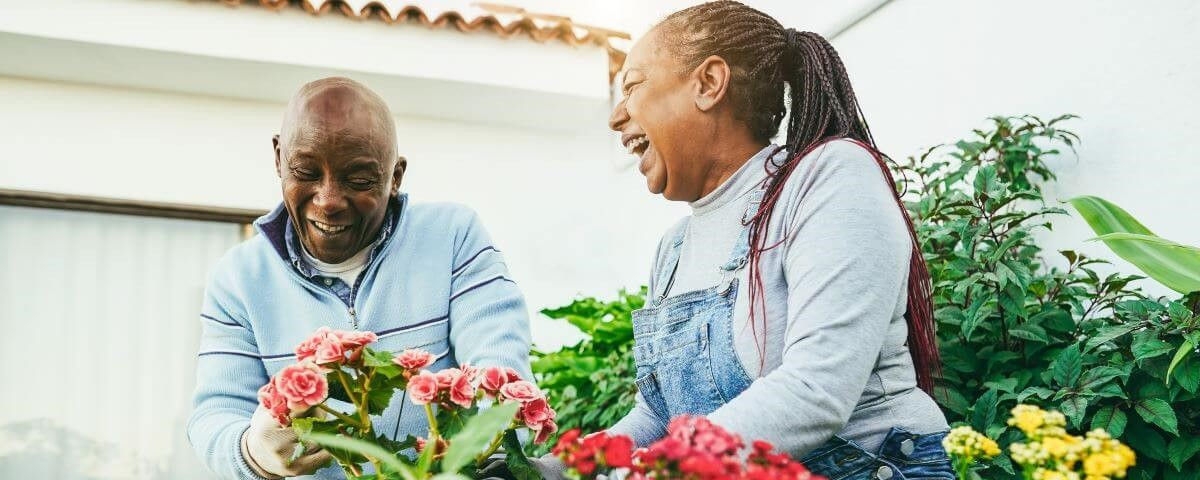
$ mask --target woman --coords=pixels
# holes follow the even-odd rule
[[[639,161],[650,191],[669,200],[689,202],[694,213],[671,228],[660,241],[646,308],[633,314],[639,396],[636,408],[609,431],[632,436],[640,447],[660,438],[670,417],[699,413],[748,440],[764,439],[800,459],[813,471],[834,479],[954,478],[940,441],[949,427],[929,393],[939,361],[932,322],[929,278],[908,217],[896,196],[895,185],[863,119],[843,65],[833,47],[817,34],[786,29],[770,16],[734,1],[715,1],[675,12],[653,28],[629,53],[622,82],[623,98],[612,113],[611,126]],[[785,116],[785,84],[789,92],[786,146],[770,144]]]

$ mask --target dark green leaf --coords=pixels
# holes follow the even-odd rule
[[[1092,418],[1091,429],[1103,429],[1109,433],[1115,438],[1119,438],[1123,435],[1127,421],[1126,414],[1118,408],[1110,405],[1101,407]]]
[[[1068,386],[1073,386],[1079,378],[1082,370],[1082,356],[1077,346],[1073,345],[1063,349],[1055,359],[1051,365],[1051,371],[1052,377],[1059,385]]]
[[[1158,426],[1168,432],[1178,436],[1177,420],[1176,415],[1170,404],[1160,398],[1144,398],[1134,403],[1134,410],[1147,422]]]
[[[1200,452],[1200,436],[1185,436],[1174,438],[1170,443],[1168,447],[1168,458],[1172,466],[1177,470],[1181,470],[1183,464],[1193,457],[1196,453]]]

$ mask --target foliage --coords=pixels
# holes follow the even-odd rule
[[[935,314],[944,370],[935,396],[953,423],[964,423],[1007,446],[1020,438],[1020,433],[996,415],[1021,403],[1054,406],[1065,414],[1071,428],[1102,427],[1135,448],[1140,462],[1129,474],[1132,479],[1183,479],[1200,469],[1200,405],[1196,393],[1200,383],[1200,362],[1193,356],[1180,360],[1167,383],[1170,356],[1185,339],[1196,339],[1200,321],[1186,302],[1146,298],[1129,283],[1140,277],[1098,273],[1104,262],[1064,250],[1065,268],[1050,263],[1034,240],[1038,230],[1051,228],[1051,219],[1067,212],[1044,204],[1042,184],[1055,178],[1045,161],[1065,147],[1073,148],[1078,138],[1058,125],[1074,116],[1066,115],[1046,122],[1033,116],[991,118],[991,127],[953,145],[936,147],[898,167],[934,284]],[[985,472],[986,478],[1018,478],[1008,454],[1000,454]]]
[[[644,287],[633,294],[622,289],[613,301],[605,301],[590,297],[578,299],[563,307],[541,310],[543,314],[553,319],[564,320],[580,330],[585,338],[578,343],[550,353],[534,352],[533,371],[541,388],[547,392],[549,401],[556,408],[558,425],[562,430],[579,429],[585,432],[594,432],[609,428],[632,409],[636,400],[635,369],[632,353],[633,341],[631,313],[644,305],[646,291]],[[548,451],[546,447],[535,447],[533,453],[543,454]]]
[[[1110,249],[1155,280],[1176,291],[1184,294],[1200,291],[1200,247],[1184,245],[1156,236],[1122,208],[1099,197],[1085,196],[1069,200]]]

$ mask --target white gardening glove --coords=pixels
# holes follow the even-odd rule
[[[315,446],[309,446],[307,451],[293,462],[291,458],[299,442],[297,435],[291,427],[281,427],[269,411],[260,405],[252,416],[249,427],[243,434],[241,441],[242,452],[252,470],[257,474],[268,479],[277,479],[310,474],[327,464],[333,458],[328,452]]]

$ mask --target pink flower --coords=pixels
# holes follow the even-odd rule
[[[328,393],[328,385],[325,375],[319,372],[316,366],[310,362],[306,362],[287,366],[279,371],[272,380],[275,390],[286,399],[289,408],[293,410],[306,410],[324,401]]]
[[[480,386],[489,396],[495,396],[504,385],[510,381],[505,369],[506,368],[493,366],[484,369]]]
[[[345,350],[340,340],[331,335],[324,340],[317,348],[315,354],[314,359],[316,363],[321,364],[339,363],[345,360]]]
[[[302,342],[296,347],[295,351],[297,358],[297,362],[303,362],[307,360],[313,359],[319,346],[324,343],[331,334],[331,330],[327,327],[319,327],[314,334]]]
[[[469,375],[461,372],[453,378],[449,390],[449,397],[450,401],[464,408],[470,407],[474,400],[476,391]]]
[[[336,335],[345,349],[353,349],[362,347],[378,340],[377,336],[374,332],[364,331],[336,331]]]
[[[463,372],[457,368],[446,368],[435,373],[437,380],[439,390],[448,390],[457,378],[462,375]]]
[[[285,427],[290,425],[290,409],[286,398],[279,393],[276,388],[274,382],[269,382],[258,390],[258,399],[263,408],[270,412],[280,425]]]
[[[473,366],[467,363],[464,363],[458,367],[469,380],[472,384],[481,371],[482,370],[478,367]]]
[[[536,430],[540,428],[544,423],[554,420],[555,416],[555,412],[550,408],[547,402],[544,398],[536,398],[523,404],[519,412],[520,417],[527,427]]]
[[[507,383],[515,382],[522,380],[522,379],[518,372],[514,369],[510,367],[505,367],[505,372],[508,376]]]
[[[408,349],[393,358],[393,362],[403,368],[410,370],[419,370],[427,367],[433,364],[435,360],[434,356],[430,353],[426,351],[418,349]]]
[[[544,443],[550,436],[556,432],[558,428],[555,422],[551,420],[542,425],[537,431],[534,442],[538,444]]]
[[[438,377],[425,369],[418,374],[412,377],[408,382],[407,391],[413,403],[419,405],[425,405],[435,400],[438,393]]]
[[[536,385],[527,381],[520,380],[508,383],[501,387],[500,391],[506,398],[523,403],[531,401],[538,398],[542,398],[542,394]]]

